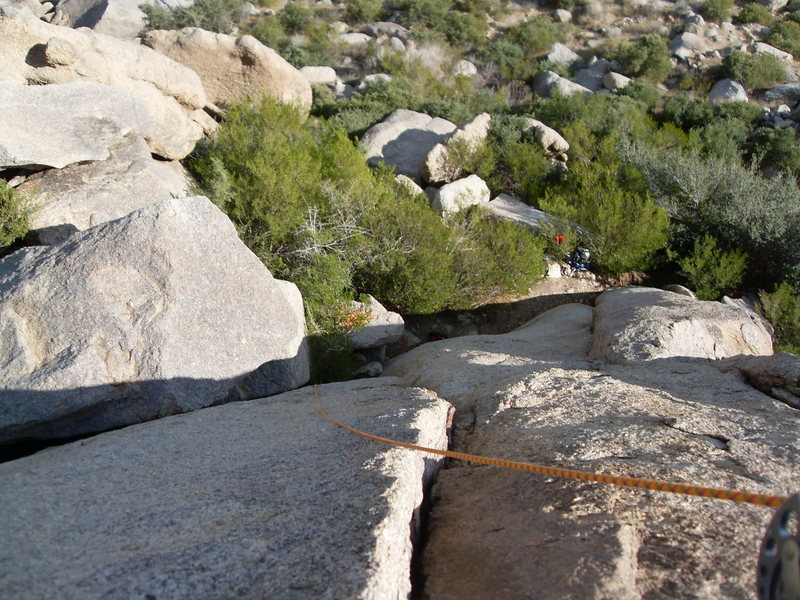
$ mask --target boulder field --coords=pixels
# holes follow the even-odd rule
[[[314,403],[302,297],[294,284],[276,279],[242,242],[230,220],[204,196],[188,197],[193,184],[179,163],[204,135],[212,135],[225,108],[244,95],[263,93],[309,109],[312,80],[341,96],[355,93],[332,69],[298,71],[253,38],[188,30],[150,33],[137,44],[141,2],[0,0],[0,176],[12,186],[31,195],[38,207],[28,245],[0,259],[0,468],[0,600],[40,598],[180,600],[249,599],[564,599],[753,598],[757,552],[772,510],[748,505],[564,480],[450,460],[363,439],[323,419]],[[602,293],[560,295],[547,306],[569,301],[534,318],[519,306],[493,307],[523,324],[510,332],[463,336],[422,344],[384,364],[388,346],[409,342],[403,319],[371,297],[351,309],[366,326],[351,335],[364,374],[383,376],[320,386],[316,391],[330,416],[371,434],[420,445],[547,465],[782,495],[796,493],[800,479],[800,358],[773,352],[769,327],[743,304],[708,302],[662,289],[622,288]],[[496,215],[536,228],[549,217],[506,195],[490,201],[486,183],[451,164],[460,151],[483,144],[491,123],[487,113],[461,128],[447,120],[400,108],[365,132],[360,144],[370,163],[392,165],[414,193],[427,193],[444,214],[478,202]],[[588,94],[627,84],[611,63],[597,60],[569,79],[545,71],[532,82],[537,93]],[[408,31],[394,23],[373,23],[362,33],[342,33],[341,43],[360,47],[379,34],[397,51],[415,44]],[[563,168],[569,145],[559,132],[531,118],[527,132]],[[551,61],[572,61],[568,47],[553,47]],[[389,76],[375,73],[362,81],[364,90]],[[693,46],[688,28],[673,51]],[[774,91],[776,100],[797,92],[791,85]]]

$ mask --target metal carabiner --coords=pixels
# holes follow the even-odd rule
[[[757,587],[759,600],[800,600],[800,492],[790,497],[775,513],[762,542],[758,560]]]

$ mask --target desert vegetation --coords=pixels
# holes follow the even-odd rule
[[[354,87],[365,74],[382,73],[389,76],[346,94],[315,84],[311,119],[258,99],[231,108],[215,141],[199,147],[189,161],[202,189],[232,217],[245,241],[277,275],[297,282],[306,297],[311,332],[341,337],[345,329],[338,315],[346,304],[366,292],[400,312],[430,312],[448,308],[466,308],[527,289],[543,273],[542,254],[582,245],[592,250],[594,271],[611,277],[631,271],[670,273],[708,300],[725,294],[761,290],[762,305],[784,347],[793,347],[800,276],[800,149],[795,128],[775,127],[766,121],[763,107],[753,102],[710,103],[705,96],[714,82],[727,77],[752,93],[786,82],[791,70],[774,54],[734,50],[703,64],[673,58],[669,40],[680,31],[659,26],[657,10],[622,3],[621,14],[638,24],[635,34],[605,39],[590,52],[633,80],[609,94],[540,97],[532,92],[533,77],[545,68],[567,78],[586,65],[587,49],[574,61],[556,61],[549,54],[555,42],[577,46],[599,16],[592,2],[562,0],[541,4],[533,14],[511,18],[514,6],[494,0],[354,0],[339,6],[290,1],[280,9],[243,12],[239,0],[201,0],[186,8],[145,7],[149,28],[201,27],[215,31],[249,33],[276,50],[295,67],[331,65]],[[388,168],[368,169],[357,148],[358,138],[397,108],[412,109],[462,125],[481,112],[491,113],[491,128],[485,141],[471,149],[454,148],[449,158],[453,172],[480,175],[494,196],[504,192],[554,216],[553,224],[536,233],[490,219],[477,208],[444,221],[428,207],[428,200],[397,185]],[[800,57],[800,12],[772,11],[759,3],[708,0],[695,8],[708,24],[735,23],[743,27],[767,26],[765,42]],[[353,48],[340,40],[338,22],[356,30],[380,19],[406,28],[399,48],[374,41]],[[557,167],[526,130],[526,116],[538,119],[561,133],[570,142],[568,169]],[[477,67],[478,76],[462,75],[453,67],[464,58]],[[555,234],[567,235],[567,245],[553,245]],[[571,21],[556,14],[556,8],[571,10]]]

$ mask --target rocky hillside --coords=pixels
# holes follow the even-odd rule
[[[519,4],[360,0],[256,6],[229,0],[161,3],[0,0],[0,540],[0,599],[425,598],[753,598],[756,558],[772,509],[566,480],[465,463],[365,440],[324,420],[314,404],[315,391],[331,416],[357,429],[407,443],[546,465],[789,496],[800,479],[800,358],[800,206],[796,176],[794,8],[785,4],[578,2]],[[588,265],[569,257],[578,246],[591,251]]]

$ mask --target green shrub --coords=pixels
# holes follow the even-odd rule
[[[768,174],[777,173],[783,173],[796,177],[800,176],[800,143],[797,138],[797,134],[793,128],[779,129],[762,128],[755,132],[750,139],[749,155],[758,162],[762,171]]]
[[[187,27],[196,27],[210,31],[221,33],[230,33],[235,25],[234,15],[244,2],[240,0],[198,0],[190,6],[167,9],[159,5],[142,5],[138,7],[145,13],[145,30],[154,30],[161,29],[172,30]]]
[[[711,235],[706,235],[695,240],[691,255],[678,260],[681,274],[686,277],[693,288],[698,298],[704,300],[718,300],[725,294],[735,291],[741,283],[747,267],[747,257],[745,253],[739,250],[735,249],[730,252],[725,252],[718,248],[716,240]]]
[[[716,119],[698,130],[704,153],[736,162],[740,161],[751,129],[746,123],[738,119]]]
[[[761,305],[761,312],[771,323],[774,330],[775,350],[789,352],[795,354],[800,354],[800,297],[788,283],[782,281],[771,294],[764,291],[759,292],[759,298]]]
[[[659,88],[640,79],[637,79],[632,81],[626,86],[617,92],[619,95],[628,96],[642,103],[647,110],[651,110],[657,106],[660,102],[663,94]]]
[[[526,58],[525,52],[521,46],[500,38],[489,45],[481,55],[484,62],[495,66],[502,81],[521,80],[525,79],[532,75],[533,70],[531,63]]]
[[[706,100],[694,99],[685,94],[676,94],[667,99],[660,115],[661,120],[673,123],[684,130],[688,130],[695,127],[702,127],[708,124],[714,117],[714,110]]]
[[[0,257],[4,254],[14,242],[20,239],[27,233],[29,226],[29,220],[33,210],[31,202],[26,196],[9,186],[2,180],[0,180]]]
[[[461,216],[457,226],[462,231],[455,256],[456,267],[459,277],[457,288],[463,297],[450,305],[454,308],[469,308],[506,295],[518,295],[526,293],[535,282],[541,279],[545,271],[543,256],[544,242],[526,227],[515,223],[485,218],[479,209],[475,207]]]
[[[729,119],[741,121],[750,127],[753,127],[763,120],[763,108],[757,104],[745,101],[734,101],[732,102],[727,102],[715,107],[715,115],[721,119]]]
[[[611,136],[596,144],[597,152],[591,162],[579,161],[571,164],[569,176],[561,186],[549,188],[539,203],[542,209],[581,226],[585,231],[582,243],[592,251],[594,263],[602,270],[612,274],[619,274],[632,270],[644,270],[652,265],[656,252],[664,248],[668,236],[669,220],[664,210],[657,206],[647,191],[638,171],[626,167],[616,160],[616,140]]]
[[[382,0],[349,0],[346,5],[344,15],[345,22],[352,25],[376,21],[379,17],[382,11]]]
[[[774,26],[775,20],[769,8],[759,3],[752,2],[745,5],[740,12],[737,18],[737,22],[742,24],[755,23],[770,27]]]
[[[786,69],[779,59],[773,55],[764,53],[752,55],[741,51],[734,51],[725,57],[722,64],[724,75],[743,84],[748,90],[769,88],[786,80]]]
[[[767,39],[767,43],[792,54],[797,59],[800,55],[800,24],[791,19],[785,19],[774,27]]]
[[[482,44],[488,29],[488,21],[483,3],[454,2],[454,0],[402,0],[393,6],[399,13],[400,24],[412,29],[419,41],[426,38],[442,38],[454,46],[465,50]]]
[[[724,247],[742,249],[750,258],[750,278],[762,286],[784,280],[793,282],[800,262],[800,192],[794,179],[780,176],[765,177],[758,173],[755,166],[745,167],[738,162],[712,156],[703,157],[689,150],[667,149],[659,150],[639,144],[622,146],[623,160],[638,167],[644,175],[648,188],[660,205],[664,207],[672,220],[672,246],[680,255],[689,253],[694,240],[706,234],[713,235]]]
[[[529,266],[538,247],[532,233],[525,242],[521,232],[503,227],[492,229],[476,217],[466,227],[461,220],[444,221],[430,208],[426,197],[414,197],[394,182],[393,174],[385,168],[372,171],[345,132],[329,122],[305,120],[293,109],[265,99],[254,105],[245,102],[232,106],[214,142],[199,147],[189,164],[205,192],[231,217],[243,240],[277,276],[296,282],[305,300],[309,333],[320,337],[319,346],[334,354],[341,350],[342,311],[358,293],[369,293],[387,305],[403,312],[433,312],[452,306],[467,307],[486,300],[488,295],[531,284],[542,272]],[[479,270],[470,259],[473,255],[483,256]]]
[[[651,34],[644,36],[635,42],[622,42],[613,54],[613,58],[620,62],[624,74],[634,77],[641,77],[653,83],[662,82],[672,70],[671,58],[666,39],[658,35]]]
[[[299,2],[291,2],[287,3],[281,11],[277,15],[278,20],[285,32],[291,34],[303,33],[310,27],[312,20],[312,12],[309,7]]]
[[[513,26],[507,32],[505,38],[507,42],[518,45],[522,49],[525,56],[530,59],[535,59],[548,52],[554,43],[564,41],[563,27],[553,21],[551,17],[544,15],[540,15]]]
[[[700,9],[702,15],[708,20],[715,22],[720,22],[729,21],[731,17],[731,10],[733,7],[733,0],[706,0]]]

